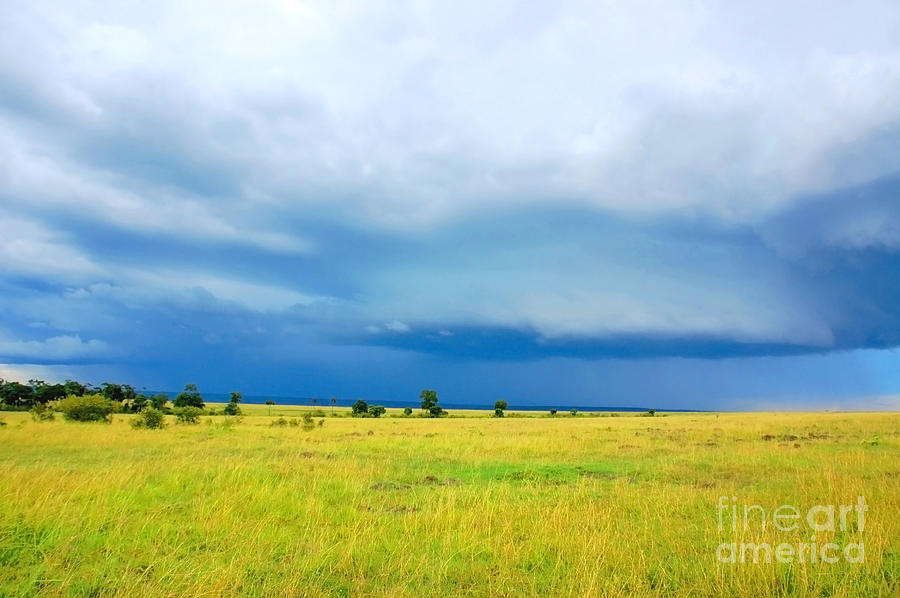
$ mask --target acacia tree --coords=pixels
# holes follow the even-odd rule
[[[496,401],[494,405],[495,413],[495,417],[504,417],[504,412],[507,408],[508,405],[506,400],[501,399]]]
[[[242,400],[242,394],[239,392],[231,392],[230,397],[230,401],[226,406],[223,411],[226,415],[241,415],[241,411],[237,404]]]
[[[429,389],[425,389],[420,392],[421,405],[421,409],[428,411],[430,411],[432,407],[438,405],[438,400],[437,391]]]
[[[196,385],[192,383],[189,383],[185,385],[184,391],[178,394],[173,402],[174,407],[196,407],[202,409],[206,406],[205,405],[202,397],[198,391]]]

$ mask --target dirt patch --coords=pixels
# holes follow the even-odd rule
[[[413,485],[405,483],[390,481],[381,481],[370,486],[371,490],[381,491],[402,490],[409,490]]]
[[[428,475],[423,479],[423,483],[427,485],[452,486],[456,486],[463,485],[461,481],[455,478],[440,479],[436,476],[432,475]]]

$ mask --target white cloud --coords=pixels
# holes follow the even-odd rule
[[[100,357],[108,354],[110,349],[106,342],[98,339],[90,339],[85,341],[78,335],[61,335],[50,337],[41,341],[35,340],[27,341],[5,338],[0,338],[0,358],[15,358],[39,360],[55,359],[66,360],[90,357]]]
[[[66,123],[31,125],[8,117],[6,146],[18,146],[11,188],[57,202],[76,201],[118,225],[169,230],[177,223],[191,226],[187,234],[248,241],[271,249],[305,250],[309,244],[260,216],[259,211],[334,210],[346,219],[407,229],[493,204],[553,199],[643,215],[688,210],[750,220],[801,193],[873,178],[900,168],[897,153],[849,165],[834,162],[835,153],[866,141],[900,120],[900,51],[894,34],[900,9],[894,2],[836,3],[814,9],[768,2],[738,5],[666,3],[446,6],[425,3],[412,10],[361,2],[337,5],[325,2],[173,3],[151,6],[35,3],[9,8],[2,67],[34,105]],[[195,194],[194,179],[227,183],[223,192],[210,197]],[[116,173],[115,152],[137,152],[128,165],[142,172]]]
[[[392,332],[403,333],[411,332],[409,331],[411,330],[410,326],[403,322],[396,320],[392,320],[394,321],[387,322],[384,326],[385,329]]]

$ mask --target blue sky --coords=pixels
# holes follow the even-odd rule
[[[698,2],[572,3],[327,3],[286,1],[249,3],[26,2],[4,7],[0,33],[0,377],[116,381],[173,390],[191,380],[209,392],[413,400],[425,386],[456,403],[581,404],[714,409],[798,408],[897,409],[900,403],[900,6],[896,2],[727,4]]]

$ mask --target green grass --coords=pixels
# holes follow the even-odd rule
[[[224,426],[222,417],[206,418],[197,426],[169,425],[165,430],[133,430],[123,414],[111,424],[35,423],[24,413],[4,413],[7,426],[0,428],[0,596],[155,596],[420,595],[895,596],[900,588],[900,414],[683,414],[660,417],[403,418],[357,419],[330,416],[314,430],[269,425],[277,417],[297,417],[310,408],[282,406],[241,405],[246,415],[236,426]],[[820,533],[817,541],[865,541],[865,563],[721,564],[715,560],[715,547],[736,537],[718,529],[716,505],[719,496],[737,496],[740,504],[795,505],[803,511],[814,505],[853,503],[862,494],[869,505],[865,532]],[[753,527],[740,541],[808,542],[809,529],[787,532]]]

